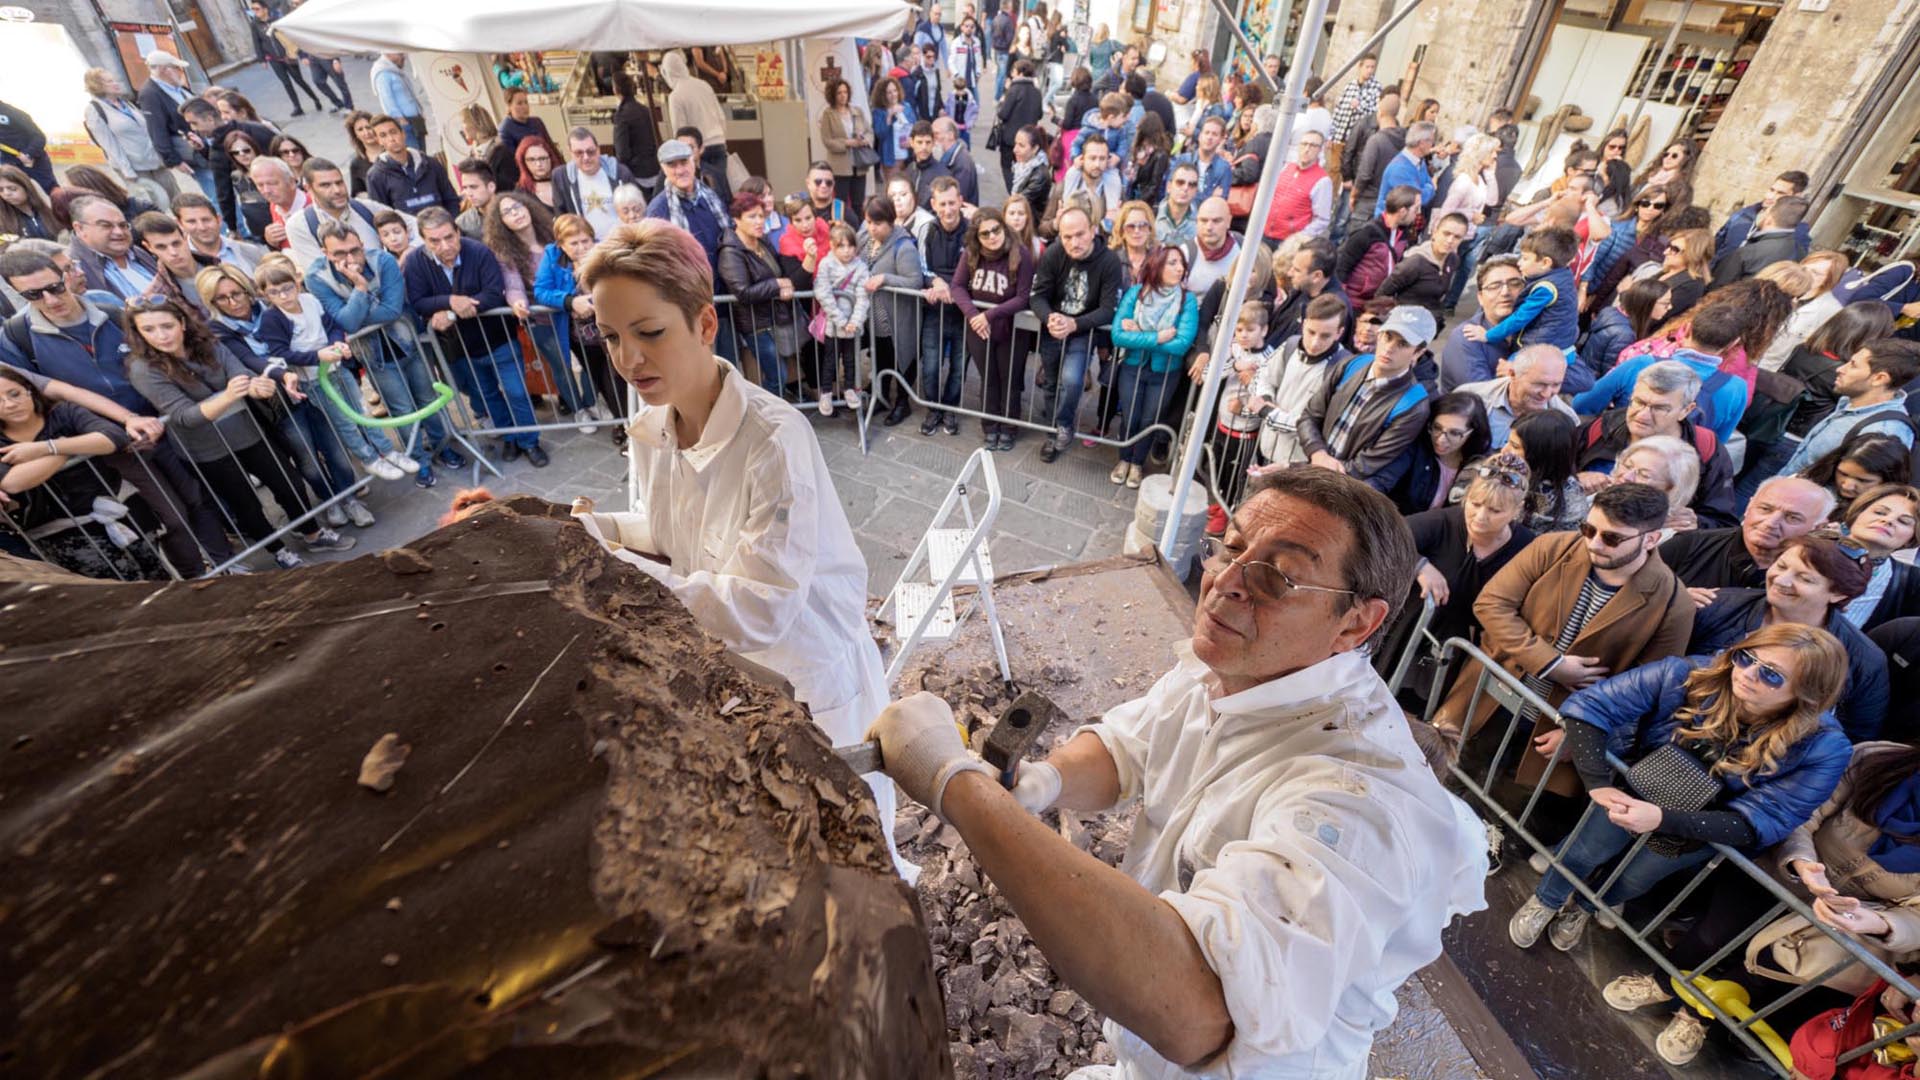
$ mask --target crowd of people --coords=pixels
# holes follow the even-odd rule
[[[372,524],[359,477],[427,486],[467,461],[443,416],[381,427],[365,419],[421,411],[443,366],[507,458],[549,464],[539,428],[572,423],[622,439],[627,397],[575,272],[620,224],[661,218],[694,237],[725,300],[715,349],[770,391],[827,416],[877,403],[882,422],[955,437],[969,414],[995,453],[1036,431],[1044,464],[1097,437],[1118,448],[1110,480],[1137,488],[1186,424],[1211,424],[1205,473],[1218,538],[1251,480],[1307,465],[1341,473],[1383,492],[1404,515],[1421,559],[1410,588],[1433,605],[1433,634],[1470,639],[1568,721],[1537,716],[1520,777],[1598,807],[1560,847],[1561,864],[1598,882],[1637,833],[1655,836],[1614,878],[1606,900],[1626,903],[1711,856],[1708,840],[1778,856],[1781,877],[1831,925],[1894,960],[1920,954],[1909,903],[1920,891],[1920,694],[1920,578],[1914,571],[1920,305],[1892,300],[1839,251],[1811,249],[1807,174],[1789,170],[1721,224],[1694,201],[1696,144],[1684,138],[1635,164],[1625,130],[1574,146],[1553,178],[1522,178],[1514,114],[1381,83],[1370,56],[1337,88],[1311,79],[1288,146],[1275,146],[1278,61],[1217,72],[1203,50],[1179,86],[1163,91],[1141,48],[1099,30],[1082,54],[1045,3],[944,15],[937,2],[901,41],[862,43],[869,96],[831,82],[804,191],[781,198],[763,178],[731,184],[714,56],[668,54],[665,128],[617,62],[604,75],[620,102],[612,153],[584,127],[553,137],[502,64],[506,116],[472,105],[455,119],[470,152],[448,163],[423,151],[423,116],[397,53],[374,66],[378,114],[357,111],[340,81],[350,162],[317,157],[230,90],[189,91],[180,62],[156,51],[137,95],[100,70],[87,73],[88,125],[109,163],[52,174],[34,155],[0,167],[0,273],[12,312],[0,346],[0,498],[7,546],[101,576],[196,575],[263,540],[281,566],[354,543],[339,528]],[[1576,947],[1592,913],[1551,868],[1510,928],[1515,943]],[[1708,958],[1753,918],[1753,883],[1734,882],[1670,950],[1677,963]],[[1679,755],[1704,779],[1692,804],[1658,803],[1607,763]],[[1439,727],[1469,740],[1494,710],[1467,670],[1439,692]],[[263,29],[262,53],[293,98],[303,61],[323,88],[336,65],[287,49]],[[1682,1008],[1659,1042],[1670,1063],[1690,1061],[1706,1036]],[[1656,981],[1630,975],[1607,987],[1608,1003],[1631,1009],[1665,999]],[[1249,221],[1253,191],[1270,154],[1283,160],[1265,221]],[[1004,200],[984,199],[974,147],[997,153]],[[1191,416],[1201,383],[1220,372],[1215,415]],[[157,552],[127,543],[128,519],[160,536]],[[1247,302],[1224,311],[1228,281],[1246,269]],[[283,538],[250,477],[296,528]]]

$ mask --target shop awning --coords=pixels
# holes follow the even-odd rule
[[[292,45],[324,54],[382,51],[509,52],[561,49],[590,50],[646,50],[699,45],[736,45],[789,39],[831,37],[898,38],[904,33],[915,7],[901,0],[522,0],[311,0],[273,25]]]

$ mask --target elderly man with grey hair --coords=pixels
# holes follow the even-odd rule
[[[284,250],[289,246],[288,221],[308,207],[311,199],[299,185],[290,167],[278,157],[261,156],[255,158],[248,169],[249,177],[266,202],[264,208],[257,210],[246,208],[246,215],[257,236],[274,250]]]
[[[1390,501],[1357,479],[1301,466],[1257,478],[1220,538],[1207,538],[1191,641],[1176,645],[1176,665],[1145,694],[1081,728],[1042,762],[1021,762],[1010,789],[962,743],[947,702],[923,692],[888,706],[868,734],[881,740],[884,771],[956,830],[1057,973],[1104,1015],[1117,1064],[1083,1067],[1074,1076],[1162,1080],[1191,1076],[1351,1077],[1364,1075],[1372,1038],[1394,1018],[1394,989],[1441,953],[1441,933],[1454,916],[1484,908],[1485,827],[1437,781],[1368,653],[1405,596],[1416,558],[1411,534]],[[1088,855],[1035,815],[1049,808],[1104,810],[1138,799],[1140,805],[1125,858],[1117,870]]]
[[[1472,394],[1482,399],[1488,411],[1492,445],[1497,448],[1505,444],[1513,423],[1523,416],[1552,409],[1578,424],[1578,415],[1559,395],[1567,370],[1565,350],[1549,345],[1540,344],[1523,347],[1507,363],[1511,374],[1493,379],[1456,386],[1455,392]]]
[[[1684,532],[1661,544],[1660,554],[1693,595],[1697,606],[1711,601],[1714,592],[1721,587],[1765,588],[1767,570],[1788,542],[1825,522],[1834,509],[1837,497],[1827,488],[1799,476],[1774,476],[1760,485],[1737,526]]]
[[[1696,401],[1702,385],[1698,373],[1686,364],[1668,360],[1649,365],[1637,376],[1629,404],[1603,412],[1582,428],[1577,454],[1578,480],[1589,494],[1620,478],[1616,464],[1628,447],[1654,437],[1670,438],[1693,448],[1699,485],[1686,504],[1697,516],[1700,527],[1715,528],[1733,525],[1739,521],[1738,499],[1734,487],[1735,468],[1713,430],[1695,421]]]
[[[1432,122],[1420,121],[1406,128],[1406,141],[1401,151],[1386,165],[1381,177],[1379,193],[1374,210],[1375,217],[1384,212],[1386,193],[1398,185],[1407,185],[1420,191],[1422,211],[1431,210],[1437,195],[1432,175],[1428,170],[1427,159],[1433,153],[1437,138],[1437,128]]]
[[[959,184],[963,203],[968,206],[980,206],[980,193],[978,173],[968,148],[959,138],[957,125],[950,117],[942,116],[932,121],[935,156]]]

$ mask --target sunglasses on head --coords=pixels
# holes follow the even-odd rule
[[[128,299],[125,304],[129,309],[141,311],[166,310],[171,300],[167,296],[160,294],[147,294]]]
[[[1645,531],[1639,532],[1623,533],[1600,529],[1588,522],[1583,521],[1578,526],[1578,530],[1582,537],[1590,540],[1597,537],[1606,547],[1617,547],[1639,537],[1647,535]]]
[[[1759,660],[1751,650],[1742,648],[1733,651],[1730,658],[1734,665],[1743,670],[1752,669],[1766,686],[1775,690],[1783,689],[1787,684],[1788,680],[1785,674],[1771,665]]]
[[[1503,486],[1515,489],[1521,489],[1524,485],[1524,479],[1517,473],[1509,469],[1491,465],[1481,465],[1468,470],[1472,474],[1488,479]]]
[[[37,301],[47,296],[59,296],[68,293],[68,287],[64,280],[58,280],[44,287],[20,290],[20,295],[29,302]]]

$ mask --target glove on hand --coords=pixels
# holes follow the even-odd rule
[[[935,695],[923,691],[887,705],[865,735],[881,742],[883,769],[906,794],[944,818],[940,800],[949,781],[960,771],[977,771],[992,777],[995,771],[971,754],[962,739],[949,706]]]

